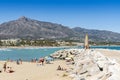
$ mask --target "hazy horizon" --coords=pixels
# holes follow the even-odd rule
[[[115,32],[119,32],[120,33],[120,14],[120,9],[119,11],[120,5],[120,1],[118,0],[0,0],[0,12],[1,10],[0,17],[0,24],[4,22],[9,22],[7,21],[15,20],[22,16],[25,16],[32,19],[36,19],[36,20],[49,22],[61,24],[67,26],[71,28],[76,27],[80,27],[90,29],[107,30]]]

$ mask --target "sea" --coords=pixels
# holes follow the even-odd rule
[[[43,47],[44,48],[40,47],[35,47],[21,48],[0,48],[0,60],[11,60],[15,61],[19,59],[22,59],[24,61],[30,61],[32,59],[36,59],[34,58],[38,59],[42,57],[48,56],[56,51],[64,49],[77,48],[81,49],[83,47],[79,46],[74,46],[76,47],[45,47],[47,48]],[[120,46],[91,46],[91,48],[105,49],[120,50]]]

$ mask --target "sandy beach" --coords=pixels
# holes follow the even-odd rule
[[[23,62],[22,64],[18,65],[14,62],[9,62],[6,64],[10,67],[12,67],[12,69],[16,72],[10,73],[9,73],[2,71],[2,73],[0,73],[0,80],[72,80],[67,76],[65,76],[63,75],[67,73],[64,71],[58,71],[57,69],[58,65],[61,65],[61,67],[67,68],[67,66],[65,62],[66,61],[58,60],[56,61],[51,62],[51,64],[47,64],[41,65],[37,63]],[[4,63],[4,61],[1,61],[0,64],[0,68],[1,70]]]
[[[2,70],[2,72],[0,74],[0,80],[72,80],[69,76],[68,72],[67,74],[66,71],[61,71],[57,70],[57,68],[59,65],[64,68],[68,70],[70,67],[70,65],[68,65],[67,66],[66,61],[62,60],[54,60],[56,61],[52,61],[51,64],[47,64],[41,65],[37,63],[25,62],[21,63],[23,64],[17,65],[16,62],[7,62],[7,66],[12,67],[12,69],[16,72],[10,73],[4,72],[3,67],[3,66],[5,62],[6,61],[0,61],[0,70]],[[104,55],[112,59],[116,59],[118,63],[119,62],[120,64],[120,51],[115,50],[99,49],[95,49],[95,50],[100,52]],[[65,76],[66,75],[68,76]]]

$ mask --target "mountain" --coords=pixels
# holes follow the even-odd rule
[[[120,33],[116,33],[111,31],[101,30],[87,29],[82,28],[78,27],[76,27],[72,29],[79,34],[82,34],[80,35],[83,39],[84,35],[84,34],[88,33],[89,37],[90,40],[93,41],[107,42],[120,42]]]
[[[38,39],[42,38],[49,39],[65,39],[78,40],[82,40],[83,42],[85,34],[88,33],[89,37],[91,41],[104,41],[119,42],[120,40],[120,34],[118,33],[113,32],[109,31],[101,30],[93,30],[81,28],[80,27],[72,28],[72,29],[66,26],[62,26],[64,25],[48,22],[40,21],[28,18],[27,18],[23,16],[16,20],[11,21],[0,24],[0,39],[10,39],[13,38],[11,39],[15,38],[30,39]]]
[[[75,36],[74,31],[65,26],[60,25],[62,24],[58,24],[47,22],[39,21],[28,18],[27,18],[23,16],[24,17],[21,17],[17,20],[12,21],[4,23],[0,25],[0,38],[6,38],[4,39],[11,38],[20,38],[31,39],[46,38],[62,38]]]

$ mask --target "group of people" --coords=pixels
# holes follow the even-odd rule
[[[17,61],[16,59],[16,63],[17,65],[22,64],[22,59],[18,59]]]
[[[40,58],[39,61],[36,57],[35,59],[31,59],[31,62],[36,63],[37,62],[42,64],[43,66],[44,64],[44,60],[45,62],[44,58]]]
[[[50,64],[50,61],[54,61],[54,59],[48,56],[47,56],[44,58],[36,59],[38,58],[31,59],[31,62],[34,63],[41,63],[43,66],[44,63],[49,64]]]
[[[3,68],[4,72],[11,73],[15,72],[14,71],[12,68],[12,67],[7,66],[7,62],[5,62],[3,66]],[[2,72],[1,70],[0,72]]]
[[[32,59],[31,58],[31,62],[35,63],[39,60],[36,58]]]
[[[68,69],[62,67],[59,65],[57,69],[58,70],[64,71]]]
[[[8,66],[7,63],[8,62],[14,62],[11,60],[6,60],[8,61],[3,64],[3,71],[9,73],[13,73],[15,71],[11,68],[13,67]],[[16,63],[17,65],[22,64],[22,59],[18,59],[17,61],[16,59]],[[0,70],[0,74],[2,71],[2,70]]]

